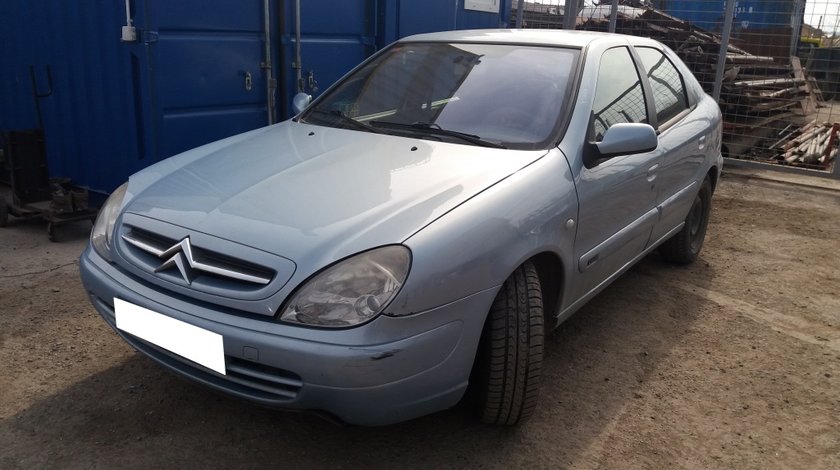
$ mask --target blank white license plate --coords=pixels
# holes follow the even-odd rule
[[[223,339],[221,335],[167,316],[155,312],[140,306],[115,298],[114,303],[117,328],[221,374],[226,374],[224,355]]]

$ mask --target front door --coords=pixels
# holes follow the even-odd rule
[[[575,244],[575,267],[579,273],[574,284],[572,298],[577,299],[591,292],[630,262],[645,249],[657,216],[655,206],[657,169],[661,159],[661,153],[658,149],[651,152],[620,156],[581,167],[580,174],[576,176],[579,204],[578,226]],[[590,142],[599,142],[610,126],[620,123],[648,123],[648,109],[645,98],[645,90],[628,47],[617,47],[605,51],[601,58],[589,130],[587,138]]]

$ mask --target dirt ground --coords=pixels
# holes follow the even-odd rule
[[[688,269],[666,265],[655,255],[649,256],[560,328],[547,340],[540,408],[529,422],[514,430],[483,426],[460,408],[382,429],[338,426],[311,415],[271,411],[219,395],[180,380],[132,350],[93,312],[79,283],[76,259],[86,242],[87,225],[65,232],[63,243],[47,243],[42,223],[19,223],[0,231],[0,468],[310,468],[506,468],[840,468],[840,191],[813,187],[809,182],[780,183],[761,178],[727,173],[715,195],[712,220],[702,258]]]

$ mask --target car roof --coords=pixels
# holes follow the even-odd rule
[[[651,39],[625,35],[599,32],[583,31],[556,30],[520,29],[479,29],[475,30],[462,30],[420,34],[403,38],[398,42],[459,42],[482,43],[494,43],[561,46],[580,48],[584,48],[595,42],[622,44],[645,44],[654,45],[659,43]]]

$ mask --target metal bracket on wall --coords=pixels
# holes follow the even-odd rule
[[[50,64],[46,66],[46,70],[48,89],[46,92],[39,92],[38,82],[36,78],[35,68],[34,65],[29,65],[32,90],[32,95],[35,101],[36,114],[38,122],[39,129],[43,131],[44,128],[42,112],[40,104],[41,99],[51,96],[53,92],[53,82]]]
[[[307,84],[309,91],[310,94],[315,94],[319,90],[318,86],[317,81],[315,78],[314,72],[315,71],[311,70],[308,73],[307,80]]]

